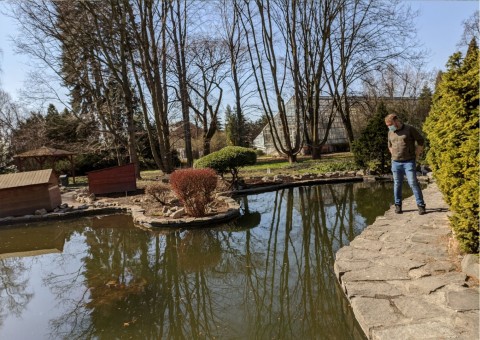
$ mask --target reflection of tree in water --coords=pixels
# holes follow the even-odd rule
[[[192,231],[184,233],[178,249],[178,264],[180,269],[193,272],[203,270],[214,267],[220,262],[221,256],[221,243],[215,236],[213,231],[207,230],[201,230],[193,233]]]
[[[62,316],[52,322],[52,337],[81,339],[86,338],[187,338],[209,337],[210,332],[216,331],[214,326],[215,314],[207,272],[221,260],[221,246],[216,233],[212,231],[202,231],[174,232],[167,235],[156,235],[133,228],[88,228],[83,235],[88,245],[88,251],[83,259],[84,265],[79,277],[84,277],[84,282],[74,287],[73,278],[69,275],[70,282],[59,277],[50,281],[50,286],[65,310]],[[83,292],[75,297],[64,295],[65,291]]]
[[[364,217],[367,225],[372,224],[375,220],[379,213],[388,210],[391,204],[393,204],[393,187],[391,182],[376,182],[372,183],[368,182],[369,183],[360,183],[356,185],[356,189],[354,195],[358,213]],[[404,187],[404,197],[408,192],[410,190]]]
[[[72,272],[68,278],[56,277],[50,285],[66,312],[52,323],[52,337],[79,338],[228,338],[234,335],[240,338],[362,338],[333,273],[334,252],[350,241],[359,231],[359,224],[363,227],[364,218],[357,213],[358,203],[354,199],[356,191],[352,185],[325,185],[282,190],[258,196],[256,203],[254,197],[246,198],[250,206],[247,213],[261,212],[261,220],[254,217],[243,224],[238,222],[212,229],[206,229],[157,233],[131,228],[88,228],[80,234],[86,241],[88,248],[78,272]],[[68,293],[79,292],[74,296]]]
[[[265,246],[255,242],[253,234],[247,231],[246,244],[246,272],[248,287],[245,291],[245,305],[248,306],[249,338],[338,338],[343,331],[345,338],[361,338],[361,333],[352,316],[348,316],[345,300],[332,271],[335,250],[343,244],[343,240],[347,241],[353,231],[353,221],[352,186],[347,186],[342,190],[334,190],[329,186],[317,186],[308,188],[287,189],[277,192],[273,201],[273,213],[269,228],[268,242]],[[260,264],[256,261],[250,261],[249,254],[260,253],[258,247],[264,247],[265,252],[264,263]],[[328,206],[324,204],[325,190],[333,203]]]
[[[10,258],[12,259],[0,259],[0,327],[7,315],[14,315],[19,318],[34,295],[32,293],[26,291],[28,283],[28,276],[24,274],[29,270],[25,267],[25,263],[20,259]]]

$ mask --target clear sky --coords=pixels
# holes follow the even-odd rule
[[[430,56],[428,62],[428,68],[437,70],[444,69],[450,55],[459,50],[457,46],[463,32],[463,27],[462,22],[470,17],[479,7],[479,2],[475,0],[463,1],[441,0],[443,1],[434,0],[424,1],[408,1],[412,8],[420,10],[420,15],[416,21],[419,39],[430,52]],[[18,90],[29,86],[24,83],[27,81],[26,74],[30,69],[28,59],[23,56],[14,53],[10,37],[16,34],[16,26],[9,18],[0,14],[0,49],[4,52],[0,56],[0,67],[2,71],[0,74],[0,86],[15,99],[18,99]],[[0,6],[2,6],[2,0],[0,0]]]

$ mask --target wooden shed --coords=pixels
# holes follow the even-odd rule
[[[134,163],[130,163],[130,164],[92,171],[87,173],[88,178],[89,190],[90,193],[98,194],[115,193],[132,191],[136,191],[136,180]]]
[[[10,174],[0,175],[0,217],[13,216],[17,216],[29,214],[33,214],[36,210],[41,209],[52,210],[61,204],[61,197],[57,177],[54,173],[52,168],[43,170],[16,173]]]

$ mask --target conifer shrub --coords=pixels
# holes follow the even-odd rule
[[[148,195],[152,196],[156,201],[162,203],[160,204],[166,205],[167,200],[170,196],[171,190],[170,186],[164,183],[158,182],[153,182],[155,183],[148,184],[145,189],[145,193]]]
[[[209,203],[213,202],[214,198],[213,194],[217,186],[217,173],[212,169],[198,169],[188,168],[190,169],[175,170],[170,176],[170,184],[175,195],[183,204],[187,214],[196,217],[205,216],[207,207]]]
[[[432,170],[438,186],[454,215],[450,218],[451,226],[460,245],[463,250],[470,253],[477,253],[479,249],[479,176],[478,172],[479,154],[479,49],[473,39],[465,57],[462,61],[461,53],[456,53],[450,57],[447,68],[436,88],[430,113],[424,125],[430,147],[427,154],[427,160]]]
[[[383,173],[387,172],[390,165],[390,155],[388,149],[388,139],[387,135],[388,131],[384,119],[388,112],[384,103],[381,102],[375,114],[362,132],[360,137],[352,143],[352,152],[354,155],[355,163],[360,167],[369,169],[373,173]]]
[[[228,146],[218,151],[205,156],[197,160],[194,165],[195,168],[210,168],[215,170],[223,178],[225,173],[230,173],[232,176],[231,184],[236,187],[238,182],[238,178],[239,168],[244,166],[253,165],[256,163],[257,156],[255,150],[243,147],[235,146]]]

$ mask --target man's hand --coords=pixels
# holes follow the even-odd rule
[[[420,158],[419,157],[422,153],[424,149],[424,147],[419,145],[417,145],[416,148],[415,152],[416,154],[416,158]]]

